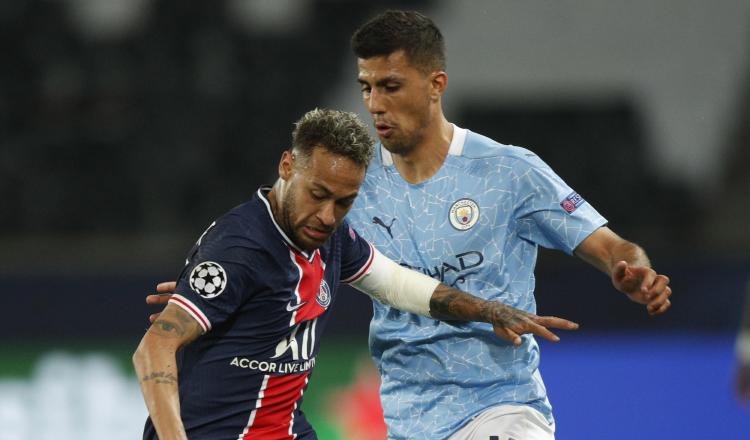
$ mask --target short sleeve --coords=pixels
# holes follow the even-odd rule
[[[518,233],[521,238],[547,248],[557,249],[572,254],[575,249],[583,240],[600,227],[606,225],[607,221],[581,196],[566,184],[552,169],[537,156],[530,153],[525,155],[525,159],[520,159],[514,169],[516,184],[516,193],[519,198],[516,203],[515,217],[518,223]]]
[[[175,293],[169,301],[188,312],[201,326],[204,332],[208,332],[211,328],[224,322],[236,312],[240,306],[253,295],[253,281],[258,273],[262,273],[262,269],[256,266],[265,259],[259,258],[260,250],[239,230],[239,226],[233,222],[220,222],[210,227],[201,237],[191,250],[177,283]]]
[[[341,239],[341,274],[340,279],[342,283],[352,283],[358,279],[367,272],[372,262],[374,256],[374,252],[371,244],[363,238],[345,220],[340,227]]]

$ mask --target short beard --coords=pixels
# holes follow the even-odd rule
[[[386,150],[392,154],[403,156],[407,155],[414,150],[416,143],[412,142],[395,140],[385,140],[381,139],[381,143]]]

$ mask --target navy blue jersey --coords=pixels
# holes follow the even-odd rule
[[[189,439],[315,439],[315,434],[299,407],[318,353],[320,339],[340,282],[353,282],[368,269],[373,257],[372,247],[345,222],[336,230],[324,246],[312,252],[304,252],[292,243],[273,218],[267,196],[269,188],[260,188],[251,201],[235,208],[216,221],[204,232],[190,252],[170,303],[182,308],[198,321],[205,333],[178,353],[179,391],[182,419]],[[157,439],[150,418],[146,424],[144,439]]]

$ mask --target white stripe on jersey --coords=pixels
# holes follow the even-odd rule
[[[264,398],[264,393],[267,386],[270,375],[265,375],[256,401],[256,406],[250,414],[248,423],[243,432],[239,435],[237,440],[243,440],[243,437],[246,435],[253,424],[257,411],[261,406],[262,399]]]
[[[288,433],[291,435],[293,440],[296,439],[298,434],[294,433],[293,434],[294,414],[295,410],[296,412],[297,406],[297,402],[300,400],[296,400],[298,401],[295,401],[293,410],[291,416]],[[300,398],[303,396],[306,385],[307,386],[309,379],[309,375],[305,377],[305,384],[300,390]],[[317,321],[317,318],[314,320]]]

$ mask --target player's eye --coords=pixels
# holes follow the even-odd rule
[[[386,92],[391,93],[398,91],[400,88],[400,84],[387,84],[385,87]]]
[[[321,201],[325,199],[326,197],[324,194],[315,192],[311,192],[311,197],[316,201]]]
[[[354,200],[353,198],[346,198],[348,199],[343,199],[337,200],[336,204],[343,208],[348,208],[353,204]]]

